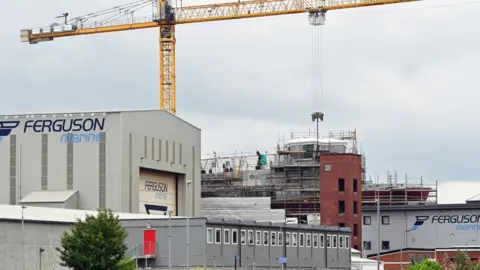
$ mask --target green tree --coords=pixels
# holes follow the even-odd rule
[[[427,259],[420,262],[413,263],[408,269],[409,270],[441,270],[443,269],[441,265],[436,261]]]
[[[128,269],[128,260],[124,258],[127,248],[125,244],[125,240],[127,236],[127,232],[120,223],[118,217],[110,210],[101,209],[96,216],[92,215],[87,215],[84,221],[77,219],[70,232],[64,232],[61,239],[61,248],[56,248],[60,255],[61,265],[76,270],[94,270],[107,269],[111,270],[124,269]]]

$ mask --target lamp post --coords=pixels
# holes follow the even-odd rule
[[[168,251],[169,249],[168,256],[168,262],[169,270],[170,270],[172,266],[171,263],[171,219],[172,211],[168,211],[169,218],[168,233]]]
[[[26,206],[22,204],[21,209],[21,222],[22,240],[22,264],[23,268],[21,269],[25,269],[25,245],[24,228],[24,210],[26,207]]]
[[[403,250],[407,248],[407,233],[413,231],[411,230],[405,230],[404,233],[404,237],[402,245],[400,251],[400,265],[402,270],[403,270]]]
[[[381,233],[380,222],[380,190],[377,184],[377,195],[375,200],[377,204],[377,270],[380,270],[380,249],[381,242],[380,235],[381,237],[380,231]]]
[[[189,179],[186,183],[185,196],[186,194],[186,224],[187,222],[186,229],[186,266],[187,270],[189,270],[189,222],[188,205],[189,201],[188,199],[189,195],[188,193],[190,185],[193,182],[190,180]]]

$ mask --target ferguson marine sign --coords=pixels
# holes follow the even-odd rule
[[[456,230],[480,230],[480,215],[475,215],[469,214],[459,215],[453,214],[455,215],[444,215],[422,216],[416,216],[416,220],[411,230],[417,230],[421,226],[427,222],[434,224],[451,224],[456,225]]]
[[[58,119],[54,120],[50,119],[28,120],[23,124],[23,133],[31,132],[38,133],[48,133],[52,132],[59,133],[68,133],[61,136],[61,142],[91,142],[100,141],[102,135],[97,131],[103,131],[105,126],[105,118],[79,118],[75,119]],[[19,127],[21,122],[17,120],[10,120],[8,121],[0,121],[0,142],[5,137],[10,135],[13,130]],[[72,132],[84,132],[82,133],[70,133]]]

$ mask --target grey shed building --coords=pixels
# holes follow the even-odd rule
[[[0,204],[19,204],[80,209],[96,209],[100,207],[110,208],[116,211],[133,213],[142,212],[162,214],[166,211],[172,211],[174,215],[185,215],[187,210],[190,216],[200,215],[200,171],[201,133],[200,129],[163,110],[144,110],[142,111],[123,111],[8,115],[0,116]]]
[[[189,266],[193,270],[215,267],[233,269],[237,263],[237,268],[250,269],[280,268],[283,262],[286,269],[351,269],[351,249],[349,245],[350,232],[348,228],[300,225],[291,225],[235,221],[216,220],[198,217],[189,219],[187,228],[187,219],[183,217],[172,217],[157,215],[119,213],[119,218],[128,233],[127,245],[129,249],[128,255],[136,259],[139,267],[147,265],[153,269],[168,269],[169,265],[177,269]],[[24,226],[22,230],[22,207],[15,205],[0,205],[0,270],[40,269],[64,269],[58,265],[58,254],[54,248],[60,245],[61,233],[69,229],[77,217],[84,218],[86,213],[96,213],[91,211],[37,207],[26,207],[23,211]],[[155,231],[154,252],[146,253],[146,231]],[[189,240],[187,246],[187,234]]]

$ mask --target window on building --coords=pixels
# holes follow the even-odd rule
[[[313,246],[314,248],[318,248],[318,234],[313,234]]]
[[[217,228],[215,230],[215,243],[217,244],[221,244],[221,229]]]
[[[207,228],[207,243],[212,244],[213,242],[213,229],[211,228]]]
[[[271,246],[276,246],[276,232],[270,232],[271,242]]]
[[[409,254],[409,261],[412,262],[417,262],[417,258],[416,254]]]
[[[224,229],[224,244],[230,244],[230,230],[228,229]]]
[[[269,244],[269,235],[268,231],[264,231],[263,234],[263,240],[264,246],[268,246]]]
[[[356,215],[358,214],[358,203],[357,201],[353,201],[353,214]]]
[[[238,231],[235,229],[234,231],[232,228],[232,244],[238,244]]]
[[[341,200],[339,201],[338,202],[338,212],[340,215],[344,215],[345,213],[345,201]]]
[[[286,232],[286,237],[285,242],[287,247],[291,246],[290,245],[290,232]]]
[[[353,235],[354,237],[358,237],[358,224],[354,223],[353,226]]]
[[[248,233],[248,241],[249,245],[254,245],[254,235],[253,230],[249,230]]]
[[[338,226],[341,227],[345,227],[345,223],[338,223]]]
[[[299,236],[299,245],[300,247],[304,247],[305,238],[304,233],[300,233]]]
[[[339,248],[342,248],[343,250],[344,246],[344,236],[339,236]]]
[[[389,241],[383,241],[381,242],[382,246],[382,250],[388,250],[390,249],[390,245]]]
[[[309,248],[311,247],[311,234],[309,233],[307,234],[306,235],[306,247]]]
[[[324,168],[325,172],[330,172],[331,170],[331,164],[325,164],[324,166],[325,170]]]
[[[345,190],[345,182],[344,178],[339,178],[338,181],[338,191],[340,192],[344,192]]]
[[[353,192],[358,192],[358,181],[355,177],[353,180]]]
[[[327,248],[330,248],[331,246],[331,235],[327,235],[326,238],[326,244]]]
[[[261,239],[261,231],[256,231],[255,234],[255,240],[256,238],[255,243],[257,245],[261,245],[262,240]]]
[[[278,246],[282,246],[284,245],[283,242],[283,232],[278,232]]]
[[[241,244],[244,245],[246,244],[246,232],[245,230],[241,230]]]
[[[371,250],[371,241],[363,241],[363,249],[366,250]]]
[[[371,225],[371,216],[364,216],[363,219],[363,225]]]
[[[345,248],[348,249],[350,248],[350,236],[345,236]]]
[[[390,223],[390,221],[389,216],[382,216],[382,225],[389,225]]]
[[[292,247],[297,247],[297,233],[292,233]]]
[[[325,247],[325,243],[324,238],[326,237],[322,234],[318,235],[320,236],[320,248],[324,248]]]
[[[332,238],[332,243],[333,241],[332,246],[333,248],[337,248],[337,235],[333,235]]]

